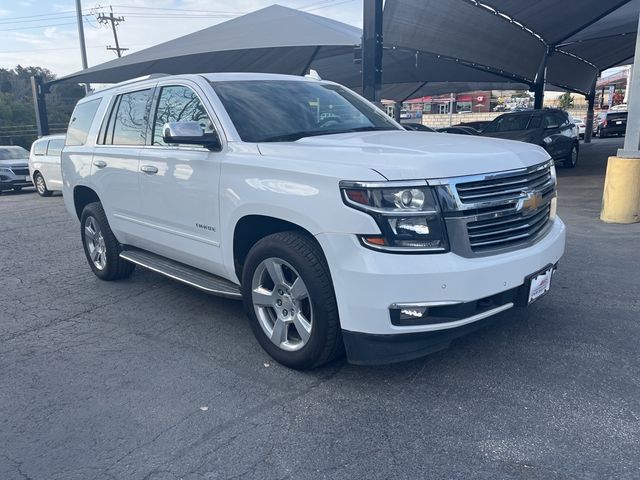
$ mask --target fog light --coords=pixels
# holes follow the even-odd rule
[[[412,318],[422,318],[425,314],[427,310],[427,307],[420,307],[416,308],[406,308],[400,310],[400,317],[399,315],[400,320],[404,320]]]

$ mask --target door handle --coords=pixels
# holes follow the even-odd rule
[[[142,165],[140,168],[141,171],[147,174],[155,174],[158,172],[158,168],[154,166],[150,165]]]
[[[95,160],[94,162],[93,160],[93,165],[97,167],[98,168],[103,168],[107,166],[107,164],[105,161],[101,160]]]

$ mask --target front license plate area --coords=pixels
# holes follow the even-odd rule
[[[526,290],[528,293],[526,304],[529,305],[543,296],[550,290],[552,278],[556,269],[556,265],[550,265],[528,277],[525,283]]]

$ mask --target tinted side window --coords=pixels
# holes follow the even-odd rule
[[[151,98],[151,90],[142,90],[121,95],[117,106],[117,110],[114,117],[112,114],[113,128],[112,142],[104,142],[116,145],[144,145],[147,128],[148,114]]]
[[[47,143],[46,139],[41,141],[36,141],[33,146],[34,155],[40,156],[41,155],[45,155],[47,147]]]
[[[52,156],[59,156],[61,153],[62,149],[64,145],[64,140],[60,139],[55,139],[49,141],[47,152],[47,155]]]
[[[567,126],[571,123],[568,116],[569,115],[564,112],[556,112],[555,115],[557,119],[558,124],[561,126]]]
[[[199,123],[205,133],[214,133],[214,126],[197,94],[190,88],[183,86],[169,86],[162,87],[158,102],[154,121],[153,136],[153,145],[165,145],[162,136],[162,128],[164,124],[168,122],[195,121]]]
[[[560,123],[560,119],[550,112],[548,112],[544,114],[543,119],[543,126],[544,128],[548,128],[551,126],[558,126]]]
[[[530,116],[525,114],[510,115],[509,114],[496,118],[484,131],[495,132],[506,132],[511,131],[526,130]]]
[[[66,145],[84,145],[86,142],[87,136],[96,113],[101,101],[101,97],[97,99],[81,103],[77,105],[73,112],[67,132],[66,141]]]
[[[528,126],[528,129],[536,129],[541,127],[542,122],[542,118],[538,115],[533,115],[535,116],[532,116]]]

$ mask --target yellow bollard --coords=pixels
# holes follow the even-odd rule
[[[640,222],[640,159],[621,158],[613,156],[608,159],[604,189],[601,216],[601,220],[610,223],[622,223],[626,224]]]

